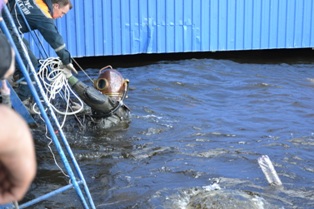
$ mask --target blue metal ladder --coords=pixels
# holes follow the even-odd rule
[[[41,115],[45,122],[51,138],[59,154],[67,173],[71,180],[71,183],[67,185],[48,193],[20,205],[19,208],[25,208],[33,205],[70,189],[74,189],[80,200],[84,208],[88,209],[91,208],[96,208],[83,175],[61,127],[53,110],[50,106],[47,99],[44,95],[44,90],[41,85],[35,69],[31,63],[30,59],[26,51],[24,51],[30,66],[30,70],[34,77],[39,94],[33,84],[29,74],[18,51],[5,22],[0,20],[0,28],[6,36],[16,52],[16,60],[32,93],[34,99],[41,113]],[[30,123],[35,123],[35,122],[15,93],[12,87],[10,88],[13,93],[13,107],[18,112],[22,113],[22,116]],[[4,7],[3,11],[8,16],[16,34],[18,34],[17,28],[15,26],[12,18],[7,7]],[[45,108],[40,100],[39,93],[44,100]],[[46,112],[45,107],[50,114],[49,118]],[[57,135],[54,130],[59,130]]]

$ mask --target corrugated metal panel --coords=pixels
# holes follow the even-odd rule
[[[314,23],[313,19],[314,13],[314,5],[313,0],[93,0],[85,1],[73,0],[74,7],[65,17],[57,21],[57,25],[70,51],[74,57],[88,56],[119,55],[146,53],[196,52],[214,51],[263,49],[288,48],[308,48],[314,46]],[[49,54],[53,56],[53,52],[49,49]]]

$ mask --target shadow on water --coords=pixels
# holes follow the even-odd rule
[[[280,55],[279,51],[257,52],[235,52],[228,54],[215,53],[215,57],[197,57],[201,54],[193,54],[192,58],[186,54],[173,56],[160,62],[156,58],[145,59],[146,55],[138,56],[136,60],[131,56],[120,62],[118,57],[76,59],[91,77],[97,77],[98,69],[110,64],[130,80],[130,90],[125,103],[130,107],[132,114],[132,121],[127,129],[108,132],[95,132],[77,128],[74,121],[68,123],[65,129],[69,142],[84,174],[98,208],[108,209],[119,208],[188,208],[314,208],[313,176],[314,116],[313,110],[314,98],[314,68],[313,52],[309,50],[293,50]],[[54,188],[67,180],[56,166],[47,147],[47,142],[40,133],[36,134],[39,174],[33,186],[34,190],[28,195],[37,196],[42,190],[38,188]],[[282,189],[269,186],[256,160],[262,155],[269,155],[283,183]],[[62,208],[76,208],[65,201],[63,196],[59,201],[42,203],[38,208],[50,208],[56,204]],[[85,75],[81,71],[78,78],[85,81]],[[49,176],[49,181],[41,180]]]
[[[80,66],[84,69],[91,68],[101,68],[107,65],[111,65],[116,67],[136,67],[148,65],[156,63],[162,60],[167,61],[165,60],[172,61],[190,59],[194,58],[197,59],[201,59],[232,60],[236,62],[243,63],[254,63],[258,64],[275,63],[314,63],[314,50],[310,49],[295,49],[289,50],[285,49],[267,50],[231,51],[221,52],[207,52],[179,53],[157,54],[141,54],[133,55],[115,56],[93,57],[86,57],[76,58],[76,60]]]

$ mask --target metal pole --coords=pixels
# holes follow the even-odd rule
[[[14,49],[16,53],[16,58],[19,65],[24,76],[33,95],[35,100],[46,123],[48,130],[51,135],[52,139],[68,173],[76,191],[80,198],[85,208],[89,208],[84,197],[82,192],[75,178],[75,176],[69,163],[64,153],[61,145],[56,135],[52,125],[46,113],[35,88],[29,75],[25,67],[20,55],[6,26],[4,21],[0,21],[0,25],[2,30],[8,38]],[[47,106],[53,118],[55,123],[57,126],[62,139],[69,154],[77,170],[80,177],[84,177],[83,176],[71,150],[64,136],[64,134],[56,117],[54,112],[50,106],[48,101],[35,70],[25,49],[23,48],[25,54],[28,62],[30,65],[30,69],[33,74],[38,87]],[[88,196],[89,203],[92,208],[95,208],[95,206],[88,189],[84,178],[82,178],[84,185],[85,191]],[[9,12],[5,5],[4,11],[9,18],[10,24],[15,25]],[[14,33],[18,34],[16,27],[13,27]],[[18,36],[20,42],[23,40]]]

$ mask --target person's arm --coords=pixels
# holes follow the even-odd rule
[[[71,63],[71,56],[68,50],[67,49],[62,36],[61,35],[58,31],[54,23],[53,19],[46,18],[45,20],[37,22],[37,26],[36,27],[50,46],[54,49],[56,53],[60,58],[63,64],[67,65]]]
[[[6,105],[6,106],[10,107],[12,106],[11,101],[10,94],[10,90],[7,85],[7,81],[5,80],[0,81],[2,82],[2,86],[0,90],[2,98],[2,104]]]
[[[0,204],[4,204],[20,200],[23,198],[36,174],[36,169],[35,150],[31,133],[29,128],[23,118],[11,109],[3,105],[0,105],[0,176]]]
[[[55,20],[51,18],[48,17],[44,14],[38,9],[33,9],[32,11],[32,15],[27,15],[27,20],[32,30],[37,29],[41,34],[48,44],[53,48],[65,67],[68,69],[77,73],[77,72],[73,65],[71,61],[71,55],[69,51],[68,51],[64,42],[63,38],[59,32],[55,24]]]
[[[71,56],[68,50],[67,49],[62,37],[58,31],[57,28],[54,23],[54,19],[47,18],[42,21],[43,22],[37,22],[33,24],[37,24],[36,27],[40,32],[44,38],[50,45],[55,51],[57,55],[58,55],[62,62],[65,67],[66,68],[75,73],[77,73],[77,72],[73,65],[71,61]]]
[[[38,11],[34,10],[32,15],[27,16],[27,19],[28,23],[32,29],[37,29],[41,34],[48,44],[54,49],[56,53],[60,58],[63,64],[67,65],[71,63],[71,56],[65,45],[63,38],[59,32],[55,24],[55,20],[51,18],[45,16],[45,15]]]

